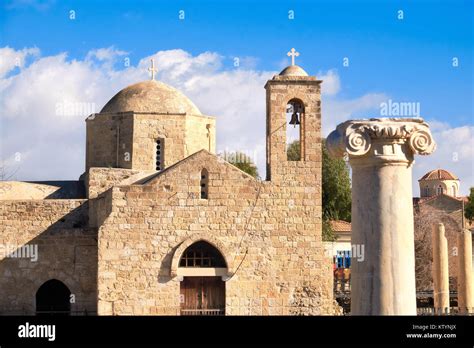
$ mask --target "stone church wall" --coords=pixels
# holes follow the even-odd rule
[[[185,149],[186,155],[188,156],[202,149],[204,149],[214,154],[216,150],[216,130],[215,119],[214,117],[204,116],[186,115]]]
[[[85,178],[87,194],[88,198],[90,199],[88,203],[89,209],[89,220],[88,222],[90,227],[98,227],[97,221],[98,217],[97,215],[100,210],[99,205],[103,205],[101,201],[97,199],[100,194],[113,186],[118,184],[125,180],[130,179],[140,173],[140,171],[136,170],[117,168],[90,168]]]
[[[41,200],[19,201],[0,201],[0,314],[35,314],[35,296],[38,289],[43,283],[51,279],[56,279],[64,283],[74,296],[75,302],[71,304],[71,310],[82,315],[86,309],[90,314],[96,312],[97,242],[97,234],[95,230],[87,228],[87,219],[88,205],[86,200]],[[24,254],[22,258],[7,257],[6,250],[17,252],[26,245],[30,247],[30,254]],[[37,246],[37,259],[35,262],[33,249]]]
[[[114,187],[102,195],[113,205],[99,230],[98,312],[103,315],[117,314],[152,315],[156,314],[173,315],[180,313],[180,283],[178,277],[173,276],[172,265],[180,256],[175,253],[180,246],[202,239],[216,245],[227,260],[230,279],[226,280],[226,315],[333,314],[331,261],[324,259],[321,238],[320,202],[314,188],[308,188],[297,182],[289,186],[258,181],[205,151],[201,151],[144,185]],[[200,199],[200,171],[204,166],[209,172],[209,199]]]
[[[133,168],[144,170],[156,170],[156,160],[155,156],[156,150],[156,140],[159,138],[165,138],[164,147],[164,167],[167,167],[186,157],[184,152],[185,148],[185,141],[184,137],[185,131],[185,115],[179,115],[140,114],[134,114],[133,154],[132,158],[133,164]]]

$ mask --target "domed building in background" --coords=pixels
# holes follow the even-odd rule
[[[438,195],[443,194],[449,195],[456,198],[459,194],[460,188],[460,182],[457,176],[450,172],[446,170],[442,169],[436,169],[427,173],[421,178],[419,179],[420,195],[421,198],[430,197]]]

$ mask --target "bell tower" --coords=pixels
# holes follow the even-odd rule
[[[292,48],[288,55],[292,57],[292,64],[266,83],[266,140],[267,180],[274,182],[294,181],[307,180],[311,178],[320,182],[321,178],[321,85],[322,81],[313,76],[309,76],[302,68],[294,64],[295,57],[300,55]]]

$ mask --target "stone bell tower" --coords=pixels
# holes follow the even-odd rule
[[[275,75],[265,86],[266,92],[266,131],[267,179],[273,182],[278,182],[298,180],[308,180],[310,175],[313,180],[317,180],[320,187],[321,181],[321,85],[322,81],[313,76],[309,76],[302,68],[294,64],[294,58],[300,54],[293,49],[288,54],[292,59],[292,64],[284,69],[279,75]],[[289,130],[293,132],[299,140],[299,159],[295,160],[294,155],[291,161],[287,155],[287,148],[289,143],[288,134]]]

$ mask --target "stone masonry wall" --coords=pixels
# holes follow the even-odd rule
[[[214,117],[202,116],[186,115],[185,147],[186,157],[202,149],[204,149],[212,153],[216,153],[216,130],[215,119]]]
[[[324,258],[321,237],[321,216],[315,188],[306,186],[304,179],[286,185],[258,181],[207,152],[200,151],[143,185],[114,187],[102,195],[113,205],[99,230],[98,314],[144,314],[179,314],[180,305],[179,294],[180,283],[178,278],[172,275],[172,263],[181,257],[176,250],[195,241],[203,239],[216,246],[227,260],[230,278],[226,283],[226,314],[237,315],[333,314],[332,279],[329,261]],[[200,199],[200,175],[202,167],[209,171],[209,199]],[[320,171],[313,176],[320,181]],[[292,171],[297,172],[299,167],[296,163]]]
[[[185,148],[185,141],[184,137],[186,124],[184,115],[166,115],[144,114],[136,114],[134,117],[133,156],[133,168],[144,170],[155,170],[156,166],[156,140],[159,138],[164,138],[164,167],[167,167],[186,157],[184,152]]]
[[[102,203],[97,198],[101,193],[118,184],[127,179],[129,179],[142,172],[137,170],[114,168],[90,168],[85,178],[86,186],[86,192],[89,199],[89,220],[88,222],[90,227],[97,227],[97,215],[100,210],[97,206]]]
[[[0,314],[35,314],[35,296],[37,291],[42,284],[51,279],[56,279],[64,283],[75,296],[75,303],[71,304],[71,311],[83,313],[87,310],[90,314],[96,312],[97,242],[97,235],[96,230],[87,228],[87,213],[88,209],[86,200],[32,200],[28,201],[0,201],[0,245],[2,249],[27,245],[38,246],[38,258],[35,263],[29,258],[14,258],[6,257],[5,253],[0,254]]]

